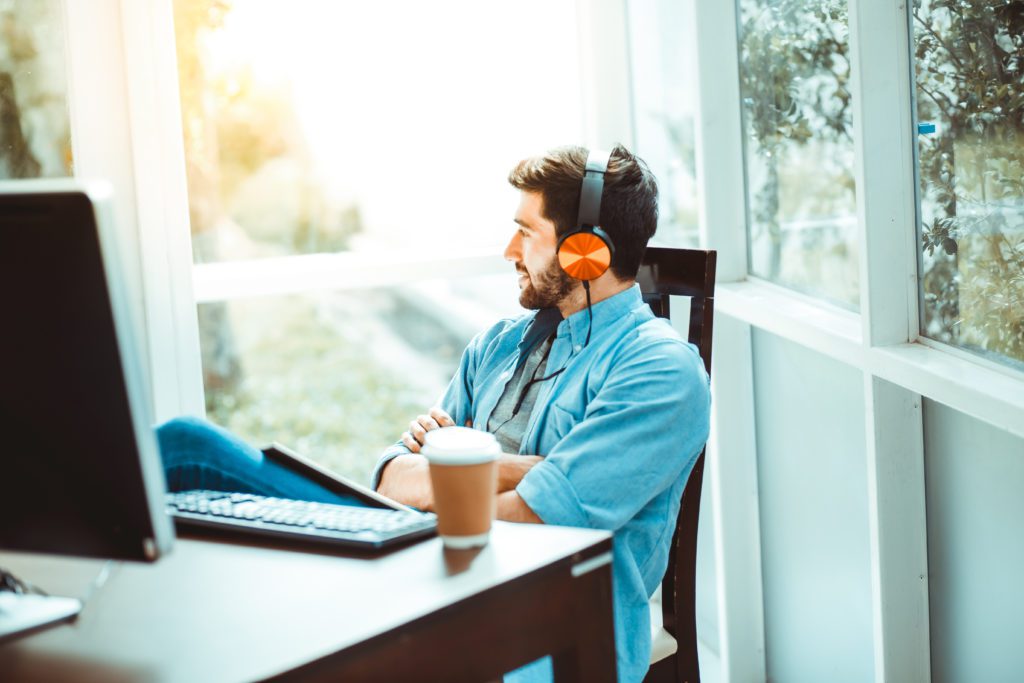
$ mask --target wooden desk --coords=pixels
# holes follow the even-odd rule
[[[106,583],[87,596],[105,562],[0,552],[0,565],[51,592],[88,600],[77,622],[0,645],[0,676],[3,680],[170,681],[246,681],[281,675],[297,679],[345,681],[478,681],[500,678],[500,674],[547,654],[554,654],[556,679],[592,682],[616,680],[611,591],[611,539],[605,532],[536,525],[496,523],[489,546],[477,551],[447,551],[437,537],[384,555],[367,556],[312,553],[198,539],[179,539],[172,554],[153,565],[114,563]]]

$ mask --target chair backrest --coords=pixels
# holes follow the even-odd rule
[[[687,339],[697,347],[709,376],[711,371],[712,337],[716,256],[715,251],[650,247],[646,250],[642,265],[637,277],[644,298],[657,316],[669,318],[669,296],[691,297]],[[697,534],[704,461],[703,449],[687,480],[670,550],[667,570],[662,583],[662,603],[664,628],[675,638],[679,649],[676,656],[677,680],[694,683],[699,681],[695,611],[695,591]]]

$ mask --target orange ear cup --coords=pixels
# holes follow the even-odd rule
[[[558,251],[558,260],[563,270],[571,277],[582,280],[593,280],[599,277],[610,267],[611,253],[607,245],[602,239],[591,233],[583,232],[570,235],[562,242]]]

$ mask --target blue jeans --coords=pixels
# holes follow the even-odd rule
[[[247,444],[230,432],[205,420],[187,417],[173,419],[158,427],[156,431],[168,488],[172,492],[194,489],[205,489],[246,493],[283,498],[366,507],[365,503],[355,497],[336,493],[279,463],[266,458],[261,451]]]

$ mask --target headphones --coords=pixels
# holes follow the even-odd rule
[[[559,265],[570,277],[582,280],[585,286],[605,273],[610,266],[614,251],[613,241],[600,226],[600,210],[604,184],[604,178],[610,159],[610,152],[599,150],[591,150],[588,155],[582,182],[578,213],[577,226],[559,239],[556,249]]]
[[[585,347],[590,342],[593,320],[591,305],[590,281],[600,277],[609,269],[614,251],[613,241],[600,226],[600,209],[604,184],[604,178],[610,158],[610,152],[592,149],[588,154],[582,182],[576,227],[561,237],[557,242],[556,251],[559,264],[566,274],[581,281],[585,291],[589,316]],[[495,433],[516,416],[521,409],[530,388],[533,384],[549,380],[563,373],[569,365],[567,360],[566,365],[551,374],[538,378],[534,375],[525,385],[510,417],[490,431]]]

